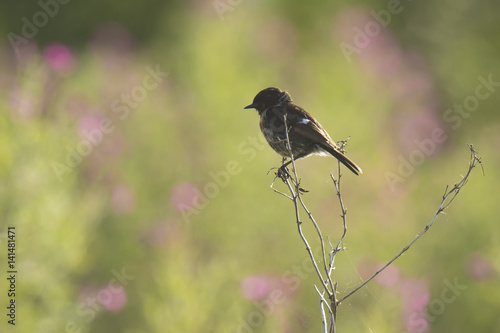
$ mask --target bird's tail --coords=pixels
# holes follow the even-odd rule
[[[341,152],[339,150],[337,147],[333,147],[329,145],[325,145],[325,150],[329,153],[336,158],[350,170],[355,174],[358,175],[363,173],[360,167],[357,165],[351,160]]]

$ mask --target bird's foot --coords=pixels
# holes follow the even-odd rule
[[[272,172],[270,171],[277,170],[274,174],[275,174],[276,178],[279,178],[284,182],[288,181],[286,180],[292,177],[291,176],[287,167],[286,166],[282,166],[278,168],[274,167],[270,169],[267,173],[268,174]],[[293,181],[293,178],[292,179]]]
[[[269,173],[274,170],[278,170],[275,172],[275,179],[279,178],[286,184],[288,180],[289,179],[290,179],[292,183],[297,189],[300,193],[305,194],[303,193],[308,193],[309,191],[297,185],[299,185],[300,185],[300,179],[298,184],[297,183],[294,177],[292,177],[287,167],[287,166],[284,165],[278,168],[272,168],[266,173],[269,174]]]
[[[283,166],[277,169],[279,170],[276,172],[276,176],[280,178],[284,182],[286,182],[288,178],[291,178],[291,176],[287,167],[285,166]]]

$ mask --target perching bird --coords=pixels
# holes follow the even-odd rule
[[[326,131],[313,116],[300,107],[292,103],[292,99],[290,94],[277,88],[271,87],[259,92],[255,97],[252,104],[245,107],[245,109],[256,109],[260,117],[260,128],[270,146],[279,154],[285,158],[290,158],[290,153],[287,147],[287,137],[284,124],[284,112],[286,115],[286,121],[291,149],[294,160],[308,156],[312,154],[325,155],[329,154],[335,157],[356,175],[362,174],[362,169],[341,152],[339,148]],[[286,167],[291,161],[282,166],[282,168]]]

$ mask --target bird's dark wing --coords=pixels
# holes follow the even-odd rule
[[[308,113],[303,109],[297,106],[293,105],[293,108],[288,109],[289,114],[287,120],[288,124],[291,128],[289,133],[299,135],[306,139],[310,140],[319,144],[325,144],[330,145],[336,147],[335,143],[331,139],[329,135],[323,127]]]

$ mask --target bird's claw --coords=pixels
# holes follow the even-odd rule
[[[291,177],[287,167],[280,167],[276,173],[276,176],[280,178],[284,182],[286,182],[287,179]]]

